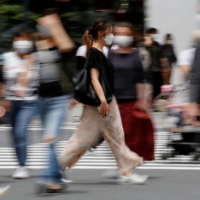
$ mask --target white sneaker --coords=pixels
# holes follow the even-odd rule
[[[143,175],[133,174],[133,175],[129,177],[125,176],[121,176],[118,180],[118,183],[121,184],[136,184],[140,185],[145,184],[146,180],[147,182],[148,177],[147,175]]]
[[[12,176],[12,178],[17,179],[25,179],[30,178],[30,175],[28,169],[25,167],[21,167],[16,170],[14,172]]]
[[[8,186],[0,187],[0,197],[7,193],[7,192],[10,188],[10,185],[6,185]]]

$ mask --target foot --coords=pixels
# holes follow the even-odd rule
[[[36,185],[36,194],[40,195],[38,194],[49,193],[56,193],[64,191],[67,187],[67,185],[63,184],[45,183],[47,182],[41,183],[43,182],[38,182]]]
[[[119,184],[136,184],[140,185],[145,184],[146,180],[147,182],[148,177],[147,175],[143,175],[133,174],[133,175],[129,177],[125,176],[121,176],[118,181]]]
[[[14,172],[12,176],[12,178],[17,179],[25,179],[30,178],[30,175],[28,169],[25,167],[21,167],[16,170]]]
[[[0,197],[7,193],[7,192],[10,188],[10,186],[8,185],[6,186],[0,187]]]

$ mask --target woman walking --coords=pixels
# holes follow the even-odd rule
[[[113,84],[113,66],[103,53],[103,48],[106,44],[111,45],[113,38],[111,31],[111,27],[106,19],[98,19],[93,23],[92,27],[89,32],[88,38],[92,40],[91,46],[87,44],[87,51],[86,53],[88,66],[90,70],[90,80],[95,92],[97,96],[100,101],[100,106],[98,107],[86,105],[84,109],[81,121],[77,129],[69,140],[64,151],[62,153],[59,158],[60,165],[62,166],[63,170],[67,167],[70,168],[79,160],[92,145],[101,132],[104,138],[107,142],[111,149],[115,157],[118,167],[119,171],[121,175],[119,179],[119,183],[133,183],[142,184],[146,181],[147,177],[145,176],[137,176],[132,173],[132,169],[142,164],[143,160],[136,154],[130,151],[128,147],[125,145],[124,138],[124,134],[121,121],[120,115],[116,101],[114,96],[110,103],[107,102],[102,86],[99,81],[100,75],[104,77],[106,82],[110,89],[110,95],[114,95]]]
[[[65,93],[62,87],[62,78],[61,74],[62,64],[62,54],[72,49],[74,44],[73,43],[65,31],[60,21],[59,17],[54,10],[47,10],[46,15],[38,20],[38,29],[43,37],[41,41],[36,42],[37,51],[37,62],[39,63],[39,67],[40,83],[39,87],[40,107],[40,112],[42,120],[44,127],[43,142],[47,143],[49,150],[48,163],[47,168],[42,172],[41,176],[37,182],[39,187],[38,188],[38,192],[42,192],[45,187],[47,191],[54,192],[62,191],[65,187],[65,182],[61,179],[63,179],[63,175],[61,172],[60,167],[58,163],[55,148],[56,143],[61,135],[61,131],[60,128],[67,114],[67,107],[70,96]]]
[[[154,131],[153,124],[148,114],[145,110],[145,91],[144,76],[143,67],[140,56],[140,52],[136,49],[132,48],[134,37],[134,30],[133,25],[125,22],[122,22],[115,25],[113,30],[114,36],[114,44],[118,47],[111,51],[109,55],[109,59],[114,67],[114,84],[115,94],[119,108],[120,113],[125,134],[125,142],[128,147],[134,152],[136,152],[140,156],[146,161],[154,160]]]

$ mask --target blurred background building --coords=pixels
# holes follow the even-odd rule
[[[169,33],[173,34],[175,38],[177,53],[188,47],[190,44],[190,40],[191,32],[198,29],[200,25],[197,21],[197,16],[199,12],[199,0],[169,0],[167,1],[155,0],[83,0],[7,0],[0,0],[0,24],[1,22],[0,31],[1,36],[0,43],[0,47],[10,47],[6,42],[11,34],[11,31],[15,28],[21,26],[25,23],[29,24],[34,29],[36,19],[42,14],[43,9],[53,7],[57,7],[59,10],[66,28],[70,35],[77,43],[81,43],[81,37],[85,29],[89,28],[93,20],[99,17],[107,17],[113,24],[117,21],[127,21],[133,23],[139,33],[143,33],[145,27],[154,27],[158,29],[160,34],[159,37],[159,41],[163,42],[164,38],[164,34]]]

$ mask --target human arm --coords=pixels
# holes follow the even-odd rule
[[[99,81],[99,70],[96,68],[91,68],[90,74],[91,76],[91,82],[94,88],[95,92],[97,95],[101,103],[100,107],[99,108],[99,114],[103,116],[101,117],[104,117],[108,115],[110,111],[109,106],[107,102],[101,85]]]
[[[74,43],[69,36],[65,30],[58,15],[56,14],[52,14],[38,19],[38,24],[41,25],[48,27],[51,33],[53,38],[53,42],[55,43],[55,46],[57,46],[61,52],[67,52],[71,51],[74,47]]]

